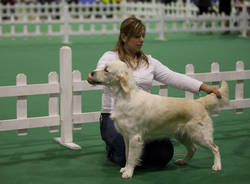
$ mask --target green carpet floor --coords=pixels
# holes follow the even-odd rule
[[[100,137],[98,122],[84,124],[82,130],[74,132],[74,141],[84,148],[79,151],[74,151],[64,148],[53,141],[53,137],[58,137],[59,133],[49,133],[47,128],[30,129],[28,136],[17,136],[15,131],[0,132],[0,184],[7,184],[60,184],[71,184],[80,183],[93,184],[108,183],[112,184],[127,183],[140,184],[148,183],[152,184],[169,183],[180,184],[184,183],[223,184],[248,184],[250,180],[250,109],[245,109],[243,114],[237,114],[233,111],[221,111],[218,117],[213,117],[215,130],[215,141],[220,148],[222,159],[223,171],[215,173],[211,171],[212,155],[206,150],[199,147],[196,154],[189,164],[181,167],[174,165],[172,160],[167,167],[160,169],[153,168],[149,169],[137,169],[132,180],[122,180],[119,173],[120,168],[107,160],[105,153],[105,146]],[[241,38],[236,34],[227,35],[215,34],[179,34],[166,34],[168,41],[157,41],[155,35],[147,35],[143,48],[144,52],[153,56],[173,70],[184,73],[186,64],[193,63],[197,72],[209,72],[211,63],[217,61],[220,65],[221,71],[235,70],[235,62],[240,60],[245,62],[245,69],[250,69],[250,38]],[[47,83],[49,72],[58,71],[59,67],[59,50],[62,45],[60,38],[54,37],[49,39],[45,38],[30,38],[26,39],[20,38],[13,40],[6,38],[0,39],[0,86],[15,85],[16,75],[20,73],[26,73],[28,84],[37,83]],[[104,52],[113,48],[118,35],[104,37],[100,36],[76,37],[71,37],[71,44],[73,59],[73,70],[81,70],[83,80],[91,70],[95,68],[99,58]],[[48,115],[48,97],[44,95],[28,96],[28,117]],[[100,90],[83,93],[83,112],[98,111],[101,105]],[[0,98],[0,120],[15,118],[15,97]],[[177,159],[179,154],[185,154],[183,145],[175,144],[175,156],[173,160]],[[245,82],[244,98],[250,98],[250,80]],[[184,96],[183,90],[170,89],[169,96]],[[234,82],[230,82],[230,98],[234,99]],[[153,88],[153,92],[157,92],[157,88]]]

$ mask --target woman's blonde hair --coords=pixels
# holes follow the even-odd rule
[[[120,33],[119,38],[117,42],[116,47],[112,50],[118,52],[119,59],[124,62],[128,64],[132,69],[137,69],[141,63],[142,62],[146,62],[147,67],[149,64],[148,60],[145,54],[141,51],[140,50],[137,54],[136,52],[136,56],[138,60],[137,64],[135,65],[131,62],[124,47],[124,43],[121,35],[124,34],[129,39],[139,34],[145,33],[146,31],[145,25],[140,20],[133,16],[131,16],[123,21],[121,24],[120,29]]]

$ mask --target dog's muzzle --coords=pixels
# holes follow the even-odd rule
[[[94,71],[90,73],[90,74],[92,78],[95,74],[95,71]]]
[[[87,81],[91,84],[94,85],[99,84],[103,84],[100,82],[95,80],[94,77],[96,72],[94,71],[92,72],[88,75]]]

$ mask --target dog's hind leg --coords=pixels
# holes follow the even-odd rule
[[[205,125],[201,127],[199,131],[199,135],[196,136],[194,141],[201,146],[208,149],[212,152],[214,158],[214,162],[212,168],[213,171],[218,171],[222,169],[221,160],[219,149],[219,147],[214,143],[213,136],[213,123],[210,117],[208,116],[204,118]]]
[[[122,173],[122,178],[131,178],[133,175],[134,169],[137,164],[138,164],[140,156],[141,156],[143,145],[143,141],[141,136],[139,135],[135,135],[129,139],[129,147],[128,156],[126,162],[126,166],[119,171]]]
[[[214,158],[214,162],[212,168],[213,171],[218,171],[222,169],[221,160],[219,149],[219,147],[214,143],[212,139],[211,140],[207,140],[201,141],[197,144],[199,144],[203,147],[207,148],[208,149],[212,152]]]
[[[219,149],[219,148],[216,144],[212,143],[209,145],[209,149],[212,151],[214,158],[214,163],[212,167],[212,170],[215,171],[220,171],[222,169],[221,160]]]
[[[187,153],[183,159],[179,159],[175,161],[175,164],[179,165],[183,165],[185,164],[192,158],[196,151],[196,145],[191,141],[192,140],[188,138],[186,134],[185,136],[176,136],[176,139],[186,147],[187,151]]]

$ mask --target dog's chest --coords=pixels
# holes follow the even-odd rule
[[[134,130],[138,131],[141,128],[139,128],[141,120],[142,117],[137,115],[140,115],[136,113],[134,108],[130,108],[127,106],[119,106],[121,107],[116,107],[112,113],[111,118],[114,120],[116,128],[117,128],[119,132],[123,131],[131,133],[135,131]]]

